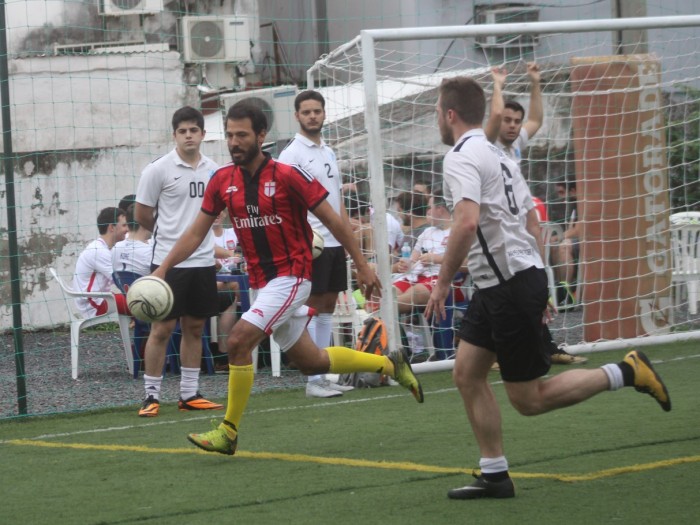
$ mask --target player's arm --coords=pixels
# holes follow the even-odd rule
[[[359,245],[356,240],[348,219],[344,220],[335,212],[330,204],[325,199],[311,211],[316,215],[316,216],[329,230],[334,237],[346,250],[351,257],[355,265],[357,272],[357,278],[358,284],[365,297],[369,298],[374,290],[375,297],[381,289],[381,284],[375,272],[369,265],[362,253]]]
[[[450,291],[450,286],[455,275],[468,257],[469,250],[476,238],[480,211],[480,207],[478,203],[469,199],[463,199],[455,204],[453,211],[453,222],[437,281],[425,309],[425,317],[431,320],[433,313],[443,319],[446,319],[445,301]]]
[[[548,264],[545,260],[545,248],[541,233],[541,229],[538,215],[536,209],[532,208],[527,212],[526,219],[526,230],[535,238],[541,257],[545,264]]]
[[[215,219],[215,215],[209,215],[200,211],[192,224],[178,240],[175,245],[158,268],[152,275],[163,278],[168,270],[188,258],[200,245],[205,238],[211,227]]]
[[[528,74],[531,83],[530,100],[527,119],[523,126],[530,138],[539,130],[543,122],[543,108],[540,81],[540,73],[539,66],[534,62],[528,62],[527,67]]]
[[[495,67],[491,70],[493,81],[493,90],[488,120],[484,128],[484,130],[487,140],[492,143],[496,141],[499,135],[504,107],[504,101],[502,92],[507,74],[505,68],[499,67]]]
[[[138,202],[136,202],[135,207],[134,213],[134,217],[137,223],[142,227],[151,232],[153,232],[155,225],[155,208]]]

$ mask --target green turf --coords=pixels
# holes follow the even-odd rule
[[[240,523],[244,524],[397,523],[561,524],[566,523],[700,523],[700,405],[696,387],[700,370],[700,351],[695,344],[678,344],[646,350],[669,386],[674,410],[665,414],[651,398],[628,389],[601,395],[581,405],[530,419],[519,415],[506,402],[501,384],[494,387],[502,407],[506,449],[518,492],[515,500],[459,502],[446,499],[447,489],[469,482],[468,475],[455,472],[478,465],[478,453],[459,398],[448,373],[422,375],[427,402],[420,406],[398,386],[353,392],[333,400],[308,400],[300,390],[253,395],[240,429],[239,454],[233,457],[198,452],[184,439],[187,432],[207,430],[212,414],[179,413],[174,405],[164,405],[155,420],[136,418],[135,408],[0,422],[2,498],[0,522],[11,524],[186,524]],[[588,368],[621,358],[623,351],[592,355]],[[612,468],[629,468],[606,477],[595,477]],[[577,482],[561,481],[567,475],[584,476]],[[10,441],[30,438],[37,446]],[[364,464],[352,465],[347,460],[364,460]],[[568,369],[556,366],[553,374]],[[63,448],[67,445],[97,448]]]

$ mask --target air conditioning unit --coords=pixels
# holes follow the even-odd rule
[[[220,98],[225,116],[229,108],[236,103],[244,100],[255,105],[263,110],[268,120],[268,132],[265,142],[274,142],[292,138],[298,129],[298,124],[294,116],[294,101],[298,91],[296,86],[288,85],[264,89],[222,94]]]
[[[194,63],[223,62],[248,62],[251,56],[250,31],[250,20],[244,17],[232,16],[186,16],[181,19],[182,51],[185,62]]]
[[[160,13],[164,10],[163,0],[100,0],[100,14],[107,16],[140,15]]]
[[[477,6],[475,16],[475,24],[500,24],[517,23],[538,22],[540,9],[536,6],[530,6],[522,5],[517,6],[492,9],[484,6]],[[537,35],[512,35],[489,36],[481,35],[476,37],[476,43],[482,47],[486,48],[491,47],[506,48],[525,47],[533,47],[537,42]]]

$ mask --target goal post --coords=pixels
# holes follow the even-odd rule
[[[371,231],[372,245],[363,247],[376,264],[385,292],[381,300],[381,316],[394,321],[398,317],[390,283],[392,254],[376,247],[389,245],[386,220],[394,198],[419,182],[431,185],[433,192],[441,186],[441,160],[447,148],[441,144],[434,113],[438,86],[444,77],[471,75],[491,94],[491,66],[504,66],[508,72],[504,97],[517,100],[528,110],[530,83],[524,63],[535,60],[540,66],[544,117],[543,127],[530,139],[521,167],[535,196],[546,202],[551,221],[565,221],[573,204],[558,197],[557,185],[576,182],[576,212],[581,225],[575,303],[560,313],[553,327],[555,341],[565,344],[571,353],[700,338],[696,290],[700,276],[700,251],[684,276],[679,270],[678,230],[682,225],[671,223],[675,213],[700,210],[697,163],[700,131],[700,15],[368,30],[317,61],[307,74],[309,87],[321,89],[327,101],[327,141],[335,149],[343,172],[357,194],[346,203],[353,217],[353,204],[368,200],[373,210],[372,222],[363,226]],[[631,54],[616,54],[621,45],[614,32],[638,30],[639,42],[624,44]],[[393,348],[405,342],[394,323],[388,323],[388,338]]]

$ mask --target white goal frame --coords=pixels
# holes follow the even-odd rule
[[[383,151],[380,136],[380,121],[375,48],[376,43],[415,40],[467,38],[482,36],[491,36],[564,33],[575,33],[692,27],[700,27],[700,15],[636,18],[602,19],[571,21],[448,26],[440,27],[403,28],[362,30],[360,35],[320,59],[307,71],[307,82],[310,89],[315,87],[317,73],[321,65],[351,47],[361,44],[365,104],[364,113],[368,138],[367,161],[369,173],[370,196],[374,210],[374,233],[377,246],[387,246],[386,205],[383,171]],[[608,350],[670,342],[700,339],[700,330],[681,333],[595,342],[568,346],[567,351],[573,353]],[[376,256],[379,277],[383,283],[391,283],[390,256],[386,250],[377,250]],[[397,319],[396,308],[388,284],[380,301],[380,310],[384,319]],[[390,348],[396,348],[401,344],[396,323],[386,323]],[[437,370],[450,368],[452,364],[437,362],[417,365],[417,371]]]

